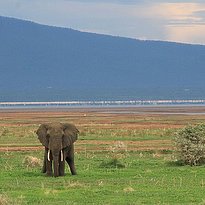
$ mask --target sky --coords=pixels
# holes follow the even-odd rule
[[[201,44],[205,45],[205,0],[178,0],[180,1],[172,0],[97,0],[0,0],[0,15],[18,18],[32,21],[43,24],[55,26],[71,28],[82,31],[120,36],[145,40],[158,40],[179,42],[195,44]]]

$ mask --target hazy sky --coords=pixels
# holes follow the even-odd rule
[[[72,28],[77,30],[121,36],[142,39],[148,39],[174,41],[192,43],[205,44],[205,0],[163,0],[97,0],[0,0],[0,15],[5,16],[18,17],[16,18],[25,19],[44,24]]]

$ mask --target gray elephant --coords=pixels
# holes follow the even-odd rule
[[[47,124],[44,124],[40,125],[40,126],[36,132],[40,141],[45,148],[43,167],[42,171],[43,173],[47,173],[48,176],[52,176],[52,162],[53,160],[54,170],[54,175],[55,177],[60,176],[64,176],[65,172],[65,161],[67,162],[70,168],[72,175],[76,175],[76,171],[74,163],[74,147],[73,143],[77,140],[79,131],[78,130],[75,126],[76,125],[65,123],[66,124],[60,123],[51,123]]]

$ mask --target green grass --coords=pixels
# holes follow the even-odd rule
[[[76,150],[75,157],[78,176],[71,176],[67,166],[66,169],[66,176],[57,178],[51,177],[47,177],[41,173],[41,166],[27,167],[24,162],[27,156],[32,156],[42,160],[44,151],[14,152],[0,152],[0,205],[55,204],[70,204],[74,205],[83,204],[126,204],[205,204],[205,166],[192,167],[188,166],[180,166],[174,161],[173,150],[153,151],[127,151],[126,145],[126,141],[145,141],[154,149],[159,146],[164,146],[167,144],[150,143],[149,140],[171,140],[176,130],[176,127],[166,125],[184,125],[188,123],[195,123],[199,121],[204,121],[203,117],[176,116],[136,117],[128,116],[119,118],[114,116],[107,117],[101,116],[97,117],[93,114],[86,117],[79,122],[81,144],[75,143]],[[0,126],[0,146],[32,146],[41,145],[37,138],[35,131],[38,127],[38,117],[30,119],[5,119],[5,123],[11,124],[11,126]],[[55,116],[51,116],[50,121],[79,121],[71,116],[60,117]],[[110,140],[117,141],[113,145],[100,143],[95,145],[92,140],[98,141]],[[146,125],[142,130],[137,127],[127,126],[127,122],[129,125],[141,123]],[[126,146],[120,150],[118,147],[119,142]],[[158,124],[165,125],[160,128],[150,126]],[[128,148],[132,148],[137,145],[128,144]],[[83,140],[91,140],[84,145]],[[142,144],[138,144],[138,148],[145,146]],[[49,116],[45,116],[46,121]],[[20,122],[24,124],[19,125]]]
[[[66,176],[57,178],[51,177],[47,177],[41,173],[41,167],[27,168],[23,163],[23,159],[28,155],[33,156],[38,158],[42,158],[43,152],[18,152],[0,153],[0,201],[2,196],[8,197],[9,204],[102,204],[198,204],[204,202],[205,198],[205,183],[204,166],[197,167],[183,166],[178,166],[172,160],[172,153],[168,153],[142,152],[85,152],[76,153],[76,167],[79,175],[71,176],[67,167],[66,170]],[[111,166],[106,166],[116,159],[122,166],[119,168]]]
[[[177,129],[165,129],[161,128],[149,129],[109,129],[103,128],[105,129],[87,129],[80,133],[80,139],[86,139],[93,140],[91,139],[98,140],[122,140],[120,141],[127,140],[139,141],[144,140],[158,140],[163,139],[163,140],[172,138],[173,134],[176,130]]]
[[[35,130],[37,130],[37,128],[32,126],[23,126],[17,127],[19,126],[16,126],[12,127],[0,127],[0,145],[10,145],[14,146],[15,145],[20,145],[22,146],[31,144],[34,145],[39,145],[39,142],[35,133]]]
[[[162,129],[164,128],[156,129],[121,129],[105,129],[107,128],[101,129],[94,129],[88,128],[80,132],[79,140],[118,140],[122,141],[131,140],[135,141],[154,140],[160,140],[171,139],[173,135],[176,130],[174,129]],[[0,146],[36,146],[41,145],[39,141],[35,132],[37,128],[33,126],[27,126],[25,127],[8,127],[6,128],[0,127]]]

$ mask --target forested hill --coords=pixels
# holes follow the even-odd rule
[[[144,41],[126,38],[82,32],[71,29],[54,27],[42,25],[31,22],[4,17],[0,17],[0,101],[33,101],[56,100],[84,100],[103,99],[107,100],[112,99],[171,99],[176,98],[180,99],[187,98],[191,99],[200,98],[205,98],[205,46],[181,44],[175,43],[155,41]]]

